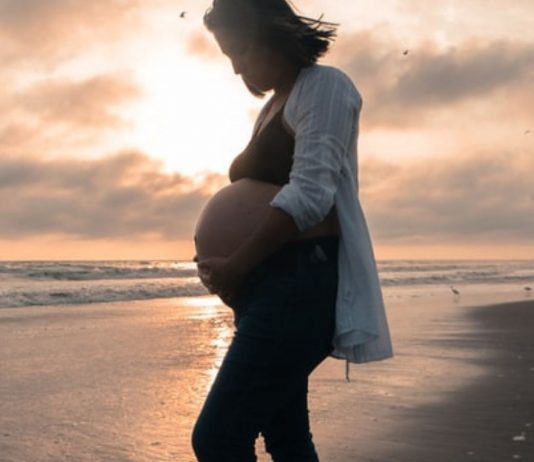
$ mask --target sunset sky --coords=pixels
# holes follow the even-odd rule
[[[192,233],[198,213],[211,194],[228,183],[227,170],[232,160],[246,145],[256,116],[265,101],[251,96],[202,24],[202,15],[212,2],[196,0],[0,0],[0,260],[33,259],[188,259],[193,256]],[[360,195],[378,258],[534,258],[534,2],[530,0],[384,0],[380,2],[347,0],[294,0],[301,14],[340,23],[337,41],[323,63],[338,66],[350,75],[363,97],[359,144]]]

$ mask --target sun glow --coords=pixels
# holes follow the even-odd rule
[[[232,74],[231,67],[223,62],[207,62],[189,56],[175,45],[154,47],[155,52],[146,57],[137,70],[137,79],[145,92],[134,111],[133,117],[135,128],[133,144],[149,155],[163,161],[165,170],[192,175],[204,171],[226,173],[232,159],[244,148],[252,126],[250,111],[264,103],[249,96],[240,80]]]

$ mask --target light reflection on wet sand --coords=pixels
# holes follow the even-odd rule
[[[0,377],[0,429],[0,453],[2,462],[69,460],[84,461],[104,460],[123,461],[194,461],[190,445],[190,433],[203,401],[217,371],[233,331],[233,319],[230,310],[211,297],[75,306],[5,309],[0,311],[0,362],[2,366]]]
[[[234,331],[233,318],[230,310],[225,308],[221,308],[221,302],[218,297],[193,297],[188,299],[184,299],[187,307],[200,307],[202,311],[198,311],[188,316],[189,319],[204,320],[210,320],[211,330],[207,339],[214,350],[213,365],[204,374],[209,378],[205,382],[204,395],[207,393],[216,376]],[[224,314],[222,319],[218,319],[222,311]]]

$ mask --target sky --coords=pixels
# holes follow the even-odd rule
[[[245,148],[256,116],[266,100],[251,96],[202,24],[202,15],[212,2],[196,0],[0,0],[0,214],[0,260],[81,259],[190,259],[194,254],[192,235],[201,208],[218,189],[229,183],[227,172],[232,159]],[[300,14],[339,23],[338,38],[322,63],[338,67],[349,75],[363,96],[358,147],[360,194],[377,259],[534,258],[534,27],[533,0],[383,0],[379,3],[368,0],[294,0]]]

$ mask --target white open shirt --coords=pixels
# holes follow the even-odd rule
[[[340,226],[340,237],[338,259],[338,272],[339,276],[336,309],[336,322],[331,357],[347,360],[347,380],[349,362],[362,363],[384,359],[394,356],[372,244],[358,194],[357,145],[362,98],[350,78],[338,68],[316,64],[301,70],[288,98],[283,112],[284,122],[295,134],[295,148],[289,184],[284,185],[269,205],[282,209],[292,216],[299,230],[303,231],[322,221],[335,203]]]

